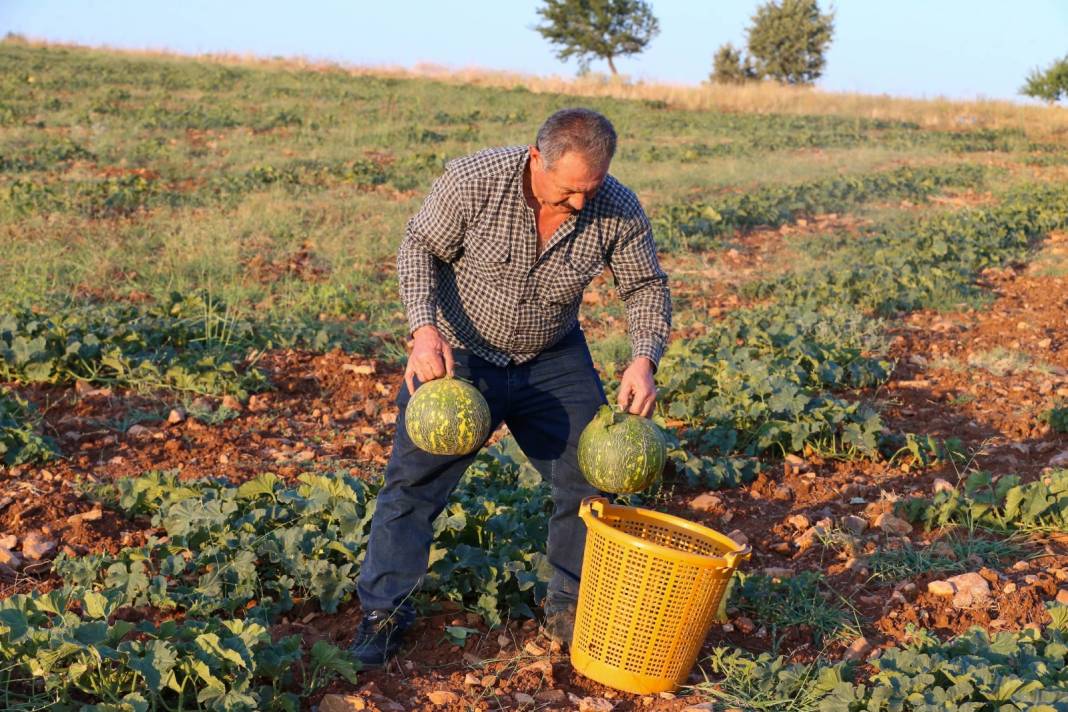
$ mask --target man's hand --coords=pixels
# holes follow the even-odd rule
[[[639,357],[632,362],[624,372],[621,380],[617,402],[624,411],[645,417],[649,417],[653,412],[656,400],[657,392],[654,381],[652,361],[645,357]]]
[[[427,324],[418,329],[412,334],[411,349],[404,376],[410,396],[415,393],[414,377],[418,377],[421,383],[441,378],[447,374],[451,377],[454,373],[454,359],[451,347],[443,338],[435,326]]]

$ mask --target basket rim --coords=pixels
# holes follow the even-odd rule
[[[676,516],[644,508],[612,504],[604,496],[592,496],[584,499],[580,507],[579,516],[588,527],[611,539],[619,540],[625,537],[628,544],[663,558],[687,563],[702,568],[734,569],[739,561],[750,558],[751,546],[743,545],[712,529]],[[712,556],[682,551],[631,535],[616,528],[601,519],[603,515],[622,511],[637,512],[650,519],[661,521],[711,540],[727,549],[723,556]]]

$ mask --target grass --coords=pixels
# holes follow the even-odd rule
[[[1005,562],[1018,560],[1026,556],[1026,550],[1018,537],[995,539],[976,537],[974,530],[961,533],[953,533],[924,547],[918,547],[910,543],[898,548],[881,547],[866,558],[873,579],[887,581],[904,581],[925,573],[958,573],[975,569],[981,566],[999,566]]]

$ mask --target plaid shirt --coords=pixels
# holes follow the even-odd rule
[[[646,356],[658,365],[670,331],[671,305],[666,276],[658,263],[650,223],[635,195],[610,175],[581,211],[570,216],[549,239],[541,255],[536,255],[537,237],[534,212],[524,197],[523,178],[529,155],[527,145],[489,149],[450,161],[418,211],[410,220],[397,259],[400,288],[411,331],[433,323],[452,346],[465,348],[498,366],[526,362],[557,342],[576,325],[584,288],[607,267],[611,269],[626,310],[632,357]]]

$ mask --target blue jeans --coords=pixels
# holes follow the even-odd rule
[[[455,350],[455,375],[471,381],[485,396],[491,412],[491,431],[504,421],[520,447],[551,487],[553,502],[547,545],[548,559],[554,570],[548,589],[554,597],[576,599],[586,532],[577,512],[582,498],[600,493],[585,480],[577,465],[577,444],[582,431],[606,399],[581,330],[577,328],[528,363],[499,367],[464,350]],[[429,454],[415,447],[406,433],[404,417],[409,394],[402,383],[392,454],[385,470],[385,484],[379,494],[357,589],[363,610],[392,609],[404,603],[419,586],[427,572],[434,520],[447,504],[448,498],[475,455],[443,456]]]

